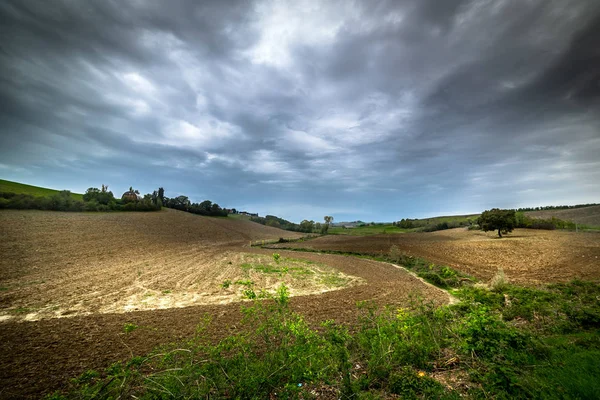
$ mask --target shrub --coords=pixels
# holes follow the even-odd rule
[[[489,285],[491,290],[498,292],[502,291],[506,288],[508,284],[508,280],[505,275],[504,271],[500,268],[495,275],[491,280]]]

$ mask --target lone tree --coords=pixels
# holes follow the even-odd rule
[[[332,223],[333,219],[334,219],[333,216],[326,216],[324,217],[325,225],[324,223],[321,227],[321,232],[322,234],[326,234],[327,233],[331,223]]]
[[[512,232],[516,224],[516,214],[514,210],[506,210],[494,208],[494,209],[484,211],[478,219],[477,222],[484,232],[497,230],[499,238],[502,238],[502,233]]]

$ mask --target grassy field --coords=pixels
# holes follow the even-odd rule
[[[455,226],[463,225],[465,226],[476,220],[480,214],[472,214],[470,215],[444,216],[411,220],[415,227],[409,229],[396,226],[390,223],[373,223],[351,228],[347,228],[336,226],[329,229],[329,234],[339,235],[364,236],[382,234],[395,234],[411,232],[415,232],[444,223]]]
[[[43,197],[50,196],[56,194],[60,192],[60,190],[49,189],[15,182],[0,179],[0,192],[4,192],[20,194],[26,194],[39,197]],[[81,194],[71,193],[72,197],[77,200],[83,200],[83,195]]]
[[[367,225],[353,228],[333,227],[329,228],[328,234],[341,235],[362,236],[380,234],[394,234],[410,232],[414,231],[416,229],[405,229],[397,227],[391,224],[378,224],[374,225]]]
[[[238,214],[233,214],[229,213],[227,217],[235,220],[239,220],[250,221],[250,217],[246,215]]]

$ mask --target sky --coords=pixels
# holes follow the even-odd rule
[[[335,221],[389,221],[409,218],[481,212],[485,209],[600,202],[600,2],[579,0],[257,1],[115,1],[5,0],[0,3],[0,178],[79,193],[106,183],[117,196],[132,186],[145,194],[163,186],[167,196],[187,195],[194,203],[208,199],[224,207],[279,216],[297,222],[332,215]]]

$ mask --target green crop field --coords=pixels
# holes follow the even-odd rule
[[[415,231],[415,229],[405,229],[397,227],[391,224],[377,224],[373,225],[369,225],[361,226],[353,228],[331,227],[327,233],[339,235],[344,235],[361,236],[379,234],[393,234],[409,232]]]
[[[351,228],[346,228],[339,226],[331,227],[328,233],[332,234],[341,235],[363,236],[379,234],[394,234],[427,230],[428,227],[433,227],[437,225],[446,223],[452,227],[467,226],[475,222],[480,214],[472,214],[470,215],[444,216],[419,219],[412,219],[413,228],[402,228],[391,223],[369,223]],[[433,230],[440,230],[438,229],[430,229]]]
[[[39,187],[0,179],[0,192],[6,192],[20,194],[26,194],[41,197],[50,196],[60,192],[60,190],[57,190]],[[82,194],[72,193],[72,197],[77,200],[82,200]]]

